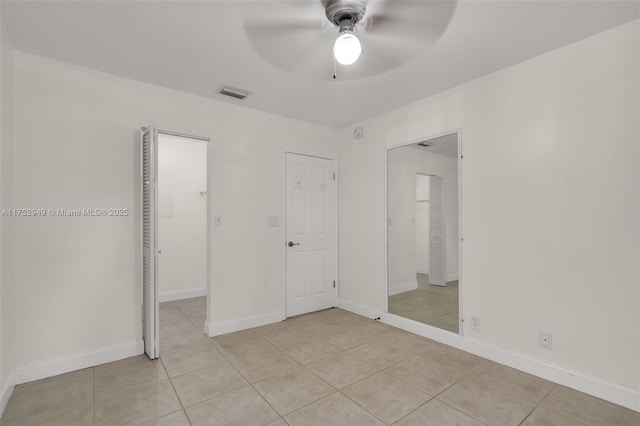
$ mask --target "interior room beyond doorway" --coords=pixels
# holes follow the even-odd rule
[[[187,299],[206,295],[206,275],[207,249],[206,245],[207,223],[207,143],[199,140],[159,133],[158,138],[158,230],[159,272],[158,281],[160,302]]]

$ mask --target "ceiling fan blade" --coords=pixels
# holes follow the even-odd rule
[[[331,51],[331,38],[323,29],[323,25],[320,21],[304,22],[281,22],[252,21],[244,23],[244,28],[248,41],[256,52],[266,60],[280,69],[287,71],[296,71],[303,67],[307,61],[317,55],[323,50]]]
[[[418,43],[422,46],[435,43],[446,30],[453,16],[457,4],[456,0],[436,1],[392,0],[381,2],[372,2],[371,7],[360,25],[362,32],[373,33],[379,36],[385,36],[394,38],[399,42],[405,43],[409,42]]]
[[[289,0],[287,1],[274,1],[248,2],[243,25],[245,34],[252,47],[260,56],[273,65],[283,70],[301,72],[306,68],[309,61],[313,62],[316,56],[327,50],[331,51],[331,40],[337,32],[336,28],[326,19],[321,0]]]
[[[278,1],[250,2],[244,23],[244,31],[251,46],[264,59],[278,68],[317,80],[331,79],[335,63],[332,52],[333,44],[338,34],[337,27],[326,18],[323,6],[325,0],[298,0],[294,1]],[[436,42],[446,29],[455,11],[457,0],[369,0],[364,18],[356,27],[356,33],[362,42],[363,54],[356,63],[348,67],[337,65],[338,74],[346,79],[370,76],[396,68],[407,62],[421,49]]]

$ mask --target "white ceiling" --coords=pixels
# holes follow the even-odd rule
[[[458,133],[454,133],[423,141],[430,146],[422,146],[418,144],[420,142],[409,145],[409,147],[453,158],[457,158],[458,144]]]
[[[229,102],[334,128],[340,128],[431,95],[465,82],[640,17],[640,3],[636,1],[482,1],[458,1],[451,21],[437,43],[419,48],[411,59],[398,68],[373,76],[351,70],[346,71],[349,78],[332,79],[330,75],[314,75],[307,72],[286,72],[270,63],[254,50],[244,31],[243,22],[268,6],[275,15],[286,16],[302,5],[293,1],[116,1],[2,1],[2,18],[15,47],[20,50],[125,77]],[[303,2],[306,18],[318,21],[319,28],[327,28],[321,0],[298,0]],[[216,93],[221,83],[254,92],[245,102],[229,99]]]

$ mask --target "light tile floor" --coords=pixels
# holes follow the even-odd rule
[[[161,304],[161,359],[154,362],[140,356],[17,386],[0,422],[3,426],[110,425],[180,426],[185,425],[337,425],[457,425],[592,426],[640,426],[640,414],[604,401],[339,309],[333,309],[290,319],[284,322],[212,338],[205,337],[200,331],[204,320],[204,298]]]
[[[458,281],[447,282],[446,287],[441,287],[428,284],[428,275],[419,273],[416,276],[418,284],[418,289],[405,292],[395,295],[389,297],[389,312],[416,321],[456,333],[459,333],[459,288]]]

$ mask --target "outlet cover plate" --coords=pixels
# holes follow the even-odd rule
[[[551,350],[552,350],[552,334],[547,332],[539,332],[539,346],[544,349]]]
[[[477,315],[472,315],[471,318],[471,322],[470,327],[472,330],[481,331],[482,327],[481,326],[481,317]]]

